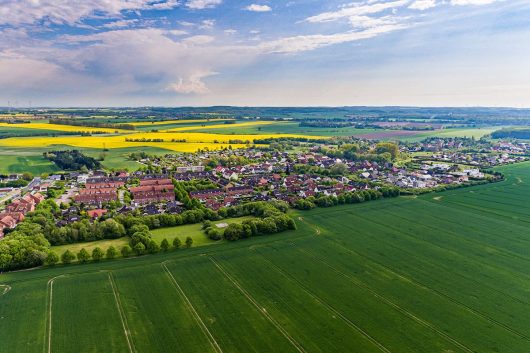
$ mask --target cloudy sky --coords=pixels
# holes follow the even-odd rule
[[[530,107],[530,0],[247,0],[0,0],[0,106],[46,106],[133,106],[156,105],[170,106],[241,105],[281,106],[330,105],[501,106]]]

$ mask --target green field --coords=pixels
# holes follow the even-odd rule
[[[188,236],[193,239],[193,246],[201,246],[219,243],[208,238],[202,230],[202,224],[191,224],[172,227],[162,228],[151,231],[153,241],[154,240],[160,245],[163,239],[167,239],[171,245],[174,239],[178,237],[183,244]],[[82,243],[78,243],[55,246],[51,249],[59,255],[63,254],[66,250],[69,250],[76,254],[84,247],[90,254],[94,248],[99,247],[105,252],[110,246],[114,246],[118,251],[118,257],[121,256],[119,251],[123,246],[128,245],[130,241],[129,236],[117,239],[108,239]],[[230,218],[215,222],[213,224],[228,223],[240,223],[247,219],[253,218],[249,216],[249,217]]]
[[[530,198],[530,163],[500,168],[508,176],[503,182],[411,198],[401,198],[295,213],[299,230],[233,243],[227,243],[125,260],[104,261],[98,264],[76,265],[2,274],[0,292],[0,352],[277,352],[494,353],[530,353]]]
[[[59,168],[53,163],[44,158],[42,154],[46,151],[59,150],[71,150],[71,146],[58,145],[56,146],[36,149],[34,148],[16,148],[0,147],[0,158],[2,162],[0,165],[0,173],[18,173],[29,172],[35,175],[39,175],[43,173],[51,173],[59,171]],[[101,149],[81,148],[80,151],[98,160],[103,152],[105,158],[101,163],[106,169],[126,169],[134,171],[140,168],[142,164],[128,159],[128,155],[133,152],[139,152],[139,148],[127,148],[111,149],[104,151]],[[164,155],[173,152],[164,149],[153,147],[144,147],[140,150],[152,155]]]
[[[39,175],[43,173],[51,173],[59,170],[59,168],[53,163],[49,161],[42,156],[42,152],[23,149],[0,148],[0,174],[19,173],[29,172],[35,175]]]

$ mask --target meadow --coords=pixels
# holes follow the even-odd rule
[[[414,197],[406,197],[304,212],[293,212],[299,230],[248,240],[194,248],[135,258],[82,265],[61,266],[0,275],[0,352],[279,352],[492,353],[528,353],[530,349],[530,272],[530,238],[528,231],[530,220],[530,163],[499,168],[507,177],[504,182]]]

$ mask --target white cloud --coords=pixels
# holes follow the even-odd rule
[[[200,25],[199,28],[204,29],[209,29],[213,28],[216,22],[217,21],[213,20],[209,19],[210,20],[203,20]]]
[[[216,7],[218,5],[222,3],[222,0],[189,0],[186,4],[187,7],[193,9],[203,9]]]
[[[131,26],[139,22],[138,19],[131,19],[127,20],[120,20],[111,22],[104,25],[102,26],[105,28],[123,28]]]
[[[459,6],[474,5],[485,5],[493,3],[497,1],[498,0],[451,0],[451,5]]]
[[[360,5],[356,4],[344,7],[336,11],[322,13],[308,18],[306,20],[314,23],[336,21],[353,16],[357,16],[380,13],[386,10],[398,8],[408,4],[411,0],[398,0],[382,3],[369,1]]]
[[[58,24],[67,24],[71,25],[78,24],[81,20],[103,14],[105,17],[115,18],[119,17],[123,11],[158,10],[163,9],[169,9],[178,6],[178,0],[155,1],[151,0],[85,0],[81,1],[75,0],[3,0],[0,9],[0,24],[8,24],[12,25],[31,24],[41,20],[51,23]]]
[[[177,82],[171,83],[163,90],[183,94],[204,94],[209,92],[208,86],[204,83],[202,79],[217,74],[214,72],[195,72],[185,79],[180,77]]]
[[[409,7],[409,9],[411,9],[423,11],[437,6],[436,0],[415,0]]]
[[[194,36],[188,37],[182,40],[183,43],[194,45],[202,45],[207,44],[213,42],[215,38],[211,36],[205,35],[198,35]]]
[[[272,9],[271,7],[267,5],[252,4],[244,8],[246,9],[246,10],[254,12],[268,12],[272,11]]]
[[[399,21],[395,17],[391,16],[385,16],[377,18],[366,16],[352,16],[348,19],[353,28],[367,29],[365,28],[371,28],[393,24],[395,24]]]
[[[351,42],[371,38],[387,33],[403,29],[407,27],[405,24],[389,24],[370,28],[362,31],[352,31],[328,35],[311,35],[288,37],[273,41],[263,43],[259,45],[260,49],[267,53],[281,53],[286,54],[314,50],[323,47],[337,44]]]

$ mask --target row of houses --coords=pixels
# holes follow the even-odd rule
[[[3,238],[5,229],[12,229],[16,227],[18,223],[24,220],[25,215],[29,212],[34,211],[36,206],[45,199],[43,195],[39,193],[33,193],[35,194],[28,193],[22,197],[17,199],[12,200],[12,202],[6,206],[5,210],[0,213],[0,238]]]
[[[79,189],[78,194],[74,196],[74,200],[79,203],[83,203],[89,205],[100,205],[109,202],[118,200],[118,189],[126,185],[127,179],[119,177],[117,178],[100,177],[87,179],[85,184],[85,188]],[[147,176],[140,180],[139,186],[129,188],[134,202],[140,205],[154,202],[171,201],[175,201],[174,188],[171,178],[164,178]]]

